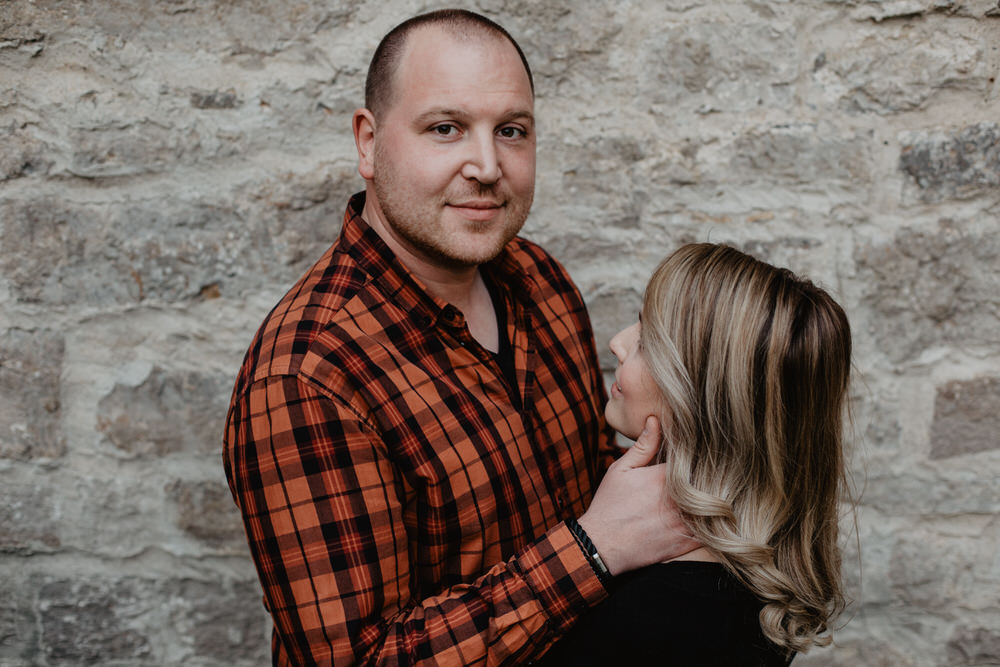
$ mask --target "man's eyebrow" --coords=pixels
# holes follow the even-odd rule
[[[447,108],[438,108],[426,111],[418,115],[414,121],[418,125],[441,119],[450,118],[461,120],[467,119],[471,114],[461,109]],[[531,110],[523,109],[514,109],[502,114],[499,118],[499,124],[515,121],[527,122],[534,126],[534,116]]]

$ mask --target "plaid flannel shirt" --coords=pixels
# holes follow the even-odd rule
[[[497,665],[526,661],[554,642],[584,612],[607,595],[563,520],[583,513],[614,453],[613,440],[603,418],[604,392],[585,303],[561,266],[534,244],[517,238],[482,271],[503,291],[518,386],[510,386],[494,357],[471,337],[458,309],[430,296],[360,217],[365,195],[359,193],[349,203],[339,239],[268,315],[249,349],[236,383],[225,431],[224,464],[274,624],[272,643],[274,664],[388,664]]]

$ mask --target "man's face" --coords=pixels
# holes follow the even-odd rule
[[[463,41],[436,26],[416,29],[409,37],[395,77],[389,106],[375,129],[371,177],[376,200],[365,207],[381,219],[382,226],[408,254],[435,267],[450,269],[471,267],[493,259],[523,225],[533,200],[535,168],[535,143],[532,94],[528,76],[514,47],[507,40],[485,34]]]

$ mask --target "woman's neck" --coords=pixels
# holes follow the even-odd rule
[[[684,561],[720,562],[722,561],[716,554],[705,547],[700,547],[665,562]]]

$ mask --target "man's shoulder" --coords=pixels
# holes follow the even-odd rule
[[[338,242],[332,245],[322,257],[286,293],[265,318],[258,329],[244,361],[239,382],[248,385],[266,377],[281,375],[299,375],[310,356],[317,354],[317,347],[323,347],[324,333],[342,323],[355,321],[362,302],[370,305],[377,297],[368,296],[374,291],[370,275],[365,271],[342,250]]]

